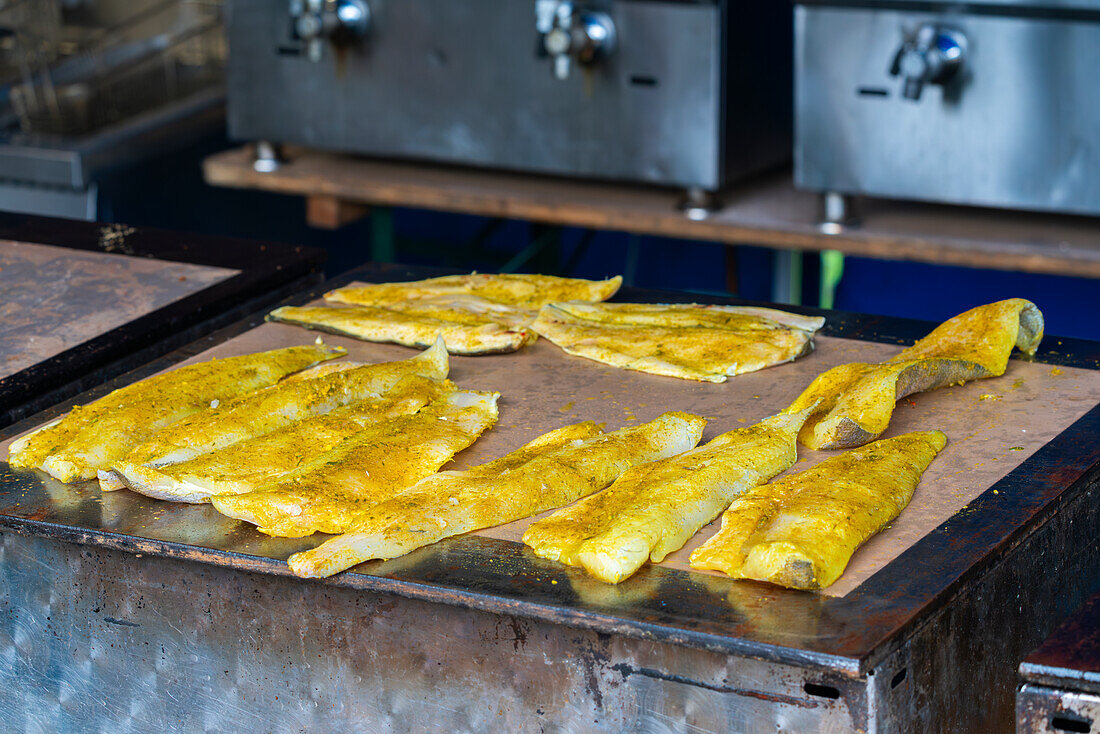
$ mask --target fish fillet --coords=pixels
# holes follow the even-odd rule
[[[412,316],[437,317],[463,324],[478,326],[489,322],[516,328],[528,326],[537,315],[537,309],[533,309],[504,304],[471,294],[455,294],[450,295],[386,303],[383,308],[397,311]]]
[[[702,447],[629,470],[606,489],[529,526],[522,539],[539,556],[582,568],[606,583],[618,583],[635,573],[648,559],[656,563],[680,547],[703,526],[719,515],[735,497],[789,468],[796,460],[796,437],[808,411],[795,415],[780,415],[720,435]]]
[[[533,325],[536,331],[568,353],[617,367],[660,375],[711,382],[725,382],[729,376],[755,371],[795,359],[811,350],[813,333],[824,324],[823,318],[800,316],[770,309],[729,306],[706,306],[695,304],[613,304],[555,303],[543,308]]]
[[[430,343],[442,336],[450,353],[468,355],[513,352],[536,340],[537,334],[528,326],[514,324],[519,319],[514,310],[508,315],[454,309],[450,306],[433,308],[423,306],[423,302],[412,301],[421,307],[402,308],[367,306],[330,307],[326,306],[282,307],[269,313],[266,320],[286,323],[348,336],[366,341],[395,343],[415,348]],[[485,301],[499,310],[509,308]],[[529,322],[535,317],[532,311]]]
[[[499,303],[536,310],[549,303],[560,301],[603,301],[615,294],[621,285],[621,276],[602,281],[596,281],[540,275],[516,274],[475,274],[446,276],[411,282],[368,284],[353,284],[325,294],[325,300],[359,305],[384,306],[398,302],[460,294],[473,295]]]
[[[499,394],[458,391],[448,395],[415,414],[372,425],[273,484],[245,494],[214,496],[210,501],[220,513],[257,525],[261,532],[281,537],[302,537],[316,532],[343,533],[367,510],[436,471],[457,453],[471,444],[496,421]]]
[[[406,376],[419,376],[435,380],[446,379],[449,369],[448,354],[442,342],[438,341],[433,347],[409,359],[366,365],[305,380],[285,381],[262,390],[230,400],[188,417],[164,429],[133,450],[112,467],[123,476],[129,469],[142,465],[155,467],[182,462],[200,455],[225,448],[241,441],[261,436],[294,423],[370,397],[376,397],[392,388]]]
[[[337,362],[326,362],[292,374],[287,376],[280,380],[280,384],[313,379],[335,373],[363,366],[365,363],[349,360],[344,360]]]
[[[284,428],[179,463],[158,467],[134,465],[123,467],[123,485],[142,494],[164,500],[198,503],[208,502],[213,495],[253,492],[278,480],[301,466],[311,458],[328,451],[371,425],[405,415],[412,415],[429,403],[455,390],[453,383],[413,376],[405,378],[391,390],[378,397],[370,398],[292,424]]]
[[[939,431],[924,431],[878,441],[828,459],[812,468],[740,495],[723,515],[721,531],[693,552],[690,563],[694,568],[720,570],[732,577],[765,581],[791,588],[811,590],[824,588],[838,580],[855,550],[897,516],[907,506],[925,469],[946,444],[946,437]]]
[[[573,501],[605,487],[629,467],[670,456],[695,446],[701,435],[706,420],[686,413],[667,413],[645,424],[602,435],[595,422],[576,423],[543,435],[500,459],[463,471],[449,471],[431,475],[410,488],[368,510],[347,533],[288,559],[293,572],[301,577],[326,577],[366,560],[397,557],[447,537],[524,518]]]
[[[181,367],[116,390],[86,406],[77,407],[59,421],[21,438],[12,444],[9,453],[9,465],[20,468],[41,467],[52,476],[65,482],[89,479],[160,429],[210,406],[212,401],[225,401],[274,383],[286,375],[343,354],[345,350],[319,344],[314,346],[296,347],[221,359]]]
[[[1011,299],[975,308],[945,322],[915,344],[888,361],[879,364],[855,363],[841,365],[819,375],[787,410],[798,413],[816,402],[818,406],[802,429],[800,440],[811,449],[839,449],[862,445],[882,434],[889,424],[896,401],[907,395],[982,378],[1000,376],[1005,372],[1013,346],[1028,354],[1033,354],[1042,340],[1044,324],[1042,314],[1034,304],[1023,299]]]

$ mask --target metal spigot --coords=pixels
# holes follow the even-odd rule
[[[569,78],[573,61],[587,66],[593,64],[614,52],[617,38],[615,26],[609,15],[603,12],[580,8],[570,0],[536,0],[536,29],[540,36],[540,52],[551,58],[553,75],[562,80]]]
[[[348,44],[358,40],[366,35],[371,26],[371,12],[366,0],[290,0],[289,12],[293,22],[294,34],[305,43],[308,58],[315,63],[321,60],[325,39],[338,44]]]
[[[962,31],[925,22],[914,31],[906,33],[891,65],[890,75],[903,77],[902,96],[913,101],[919,101],[926,83],[945,85],[958,76],[967,56],[968,39]]]

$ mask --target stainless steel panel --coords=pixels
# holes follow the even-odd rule
[[[976,9],[983,12],[1023,10],[1030,12],[1055,12],[1071,10],[1093,10],[1100,9],[1100,0],[973,0],[965,4],[971,9]],[[913,0],[867,0],[861,4],[884,7],[914,5]],[[803,0],[808,3],[833,4],[844,4],[844,0]],[[953,3],[948,0],[929,0],[926,4],[937,5],[947,7],[958,3]],[[851,2],[853,6],[861,3]]]
[[[0,181],[0,211],[91,221],[95,220],[97,211],[98,189],[96,184],[90,184],[84,189],[45,187],[17,182]]]
[[[1095,214],[1100,212],[1100,17],[1089,22],[943,12],[900,12],[882,9],[811,6],[796,8],[796,184],[807,189],[968,204]],[[962,31],[970,41],[961,81],[950,91],[930,84],[917,102],[900,96],[901,81],[888,72],[903,30],[926,22],[937,22]]]
[[[366,39],[342,51],[326,43],[320,60],[314,63],[292,35],[286,5],[268,0],[233,0],[229,7],[229,119],[231,136],[243,139],[266,139],[358,153],[425,159],[540,172],[717,188],[726,176],[782,161],[788,120],[758,98],[785,97],[790,80],[771,71],[786,67],[789,16],[780,11],[751,12],[769,3],[749,3],[743,35],[769,38],[744,59],[731,50],[736,99],[727,100],[724,88],[723,3],[595,2],[612,16],[618,34],[617,50],[609,58],[562,81],[552,77],[550,60],[536,56],[535,2],[487,0],[435,0],[371,1],[372,30]],[[724,112],[727,101],[750,120],[725,127]]]
[[[0,179],[14,185],[28,185],[81,191],[93,185],[108,172],[137,164],[182,148],[218,131],[225,119],[224,89],[211,88],[82,137],[51,136],[47,137],[0,136]],[[32,208],[11,209],[40,214],[40,209]],[[58,211],[54,216],[69,216]],[[89,216],[95,217],[94,208]]]
[[[813,675],[808,679],[845,694],[830,698],[805,692],[806,674],[798,668],[454,607],[290,579],[3,533],[0,542],[0,716],[9,732],[100,731],[116,733],[157,731],[256,732],[448,731],[701,732],[850,731],[864,726],[863,683]]]
[[[82,167],[82,159],[80,153],[74,150],[14,144],[0,142],[0,177],[7,180],[72,189],[80,189],[88,183]]]

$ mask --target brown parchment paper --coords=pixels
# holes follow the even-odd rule
[[[462,468],[499,457],[548,430],[586,419],[604,422],[608,431],[652,419],[666,410],[685,410],[710,418],[703,442],[722,432],[751,423],[781,410],[821,371],[851,361],[881,361],[900,351],[901,347],[819,336],[815,352],[799,360],[714,385],[619,370],[565,354],[544,339],[515,354],[451,358],[451,378],[463,388],[501,391],[499,423],[447,468]],[[926,473],[910,505],[892,525],[857,551],[843,577],[823,593],[842,597],[993,484],[1100,401],[1100,372],[1011,360],[1006,376],[914,396],[899,403],[886,436],[932,428],[944,430],[950,442]],[[316,334],[291,325],[267,323],[196,357],[191,361],[308,343]],[[350,358],[368,362],[409,358],[414,350],[325,335],[325,342],[347,347]],[[697,573],[720,575],[688,567],[689,553],[718,530],[717,520],[660,564]],[[518,542],[532,518],[476,533],[484,536]],[[800,445],[797,472],[836,452],[813,452]]]
[[[6,377],[236,274],[237,270],[20,242],[0,240],[0,378]]]

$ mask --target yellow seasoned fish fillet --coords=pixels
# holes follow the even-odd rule
[[[410,316],[441,318],[450,321],[473,326],[494,323],[515,328],[528,327],[537,315],[537,310],[499,303],[479,296],[468,294],[456,294],[441,296],[388,303],[383,306],[387,310],[397,311]]]
[[[119,389],[88,405],[75,408],[61,420],[13,442],[8,462],[14,467],[38,467],[64,482],[88,479],[162,428],[210,406],[212,401],[226,401],[272,384],[286,375],[343,354],[345,350],[318,344],[213,360],[178,368]]]
[[[538,336],[530,327],[512,324],[514,317],[499,321],[496,316],[444,308],[397,309],[390,307],[360,306],[330,307],[286,307],[277,308],[267,316],[267,320],[286,323],[343,335],[367,341],[394,343],[412,347],[420,347],[442,337],[450,353],[468,355],[513,352],[534,341]]]
[[[318,455],[328,451],[368,427],[400,416],[413,414],[429,403],[455,390],[453,383],[414,376],[405,378],[391,390],[380,396],[366,399],[292,424],[284,428],[175,464],[157,467],[133,465],[124,469],[123,485],[145,495],[164,500],[198,503],[208,502],[213,495],[251,492],[277,481]]]
[[[706,420],[686,413],[667,413],[648,423],[602,435],[594,422],[574,424],[543,435],[502,458],[464,471],[449,471],[431,475],[396,496],[369,509],[348,532],[312,550],[292,555],[288,562],[296,575],[311,577],[329,576],[368,559],[396,557],[447,537],[524,518],[573,501],[605,487],[629,467],[683,452],[698,443]]]
[[[371,425],[273,484],[245,494],[214,496],[210,502],[223,514],[255,524],[261,532],[281,537],[302,537],[316,532],[343,533],[366,511],[436,471],[457,453],[471,444],[496,421],[499,394],[461,391],[451,393],[414,414]]]
[[[666,376],[712,382],[724,382],[730,376],[759,370],[769,366],[793,360],[811,350],[813,333],[824,324],[823,318],[800,316],[770,309],[730,306],[707,306],[695,304],[615,304],[555,303],[543,308],[533,325],[536,331],[568,353],[617,367]]]
[[[1042,338],[1044,326],[1042,314],[1034,304],[1023,299],[1010,299],[975,308],[945,322],[915,344],[890,360],[879,364],[855,363],[841,365],[819,375],[787,410],[798,413],[814,403],[819,404],[799,434],[801,442],[813,449],[839,449],[862,445],[882,434],[889,424],[896,401],[908,395],[980,378],[1000,376],[1005,372],[1010,354],[1014,346],[1026,354],[1034,353]]]
[[[789,468],[796,459],[796,438],[806,412],[796,415],[776,415],[754,425],[724,433],[702,447],[629,470],[604,491],[530,525],[522,539],[539,556],[582,568],[606,583],[618,583],[635,573],[648,559],[657,562],[680,547],[703,526],[719,515],[735,497]]]
[[[285,381],[259,391],[223,402],[186,418],[162,430],[129,453],[112,467],[123,476],[130,469],[142,465],[155,467],[181,462],[209,452],[225,448],[241,441],[261,436],[294,423],[370,397],[376,397],[392,388],[406,376],[419,376],[434,380],[446,379],[449,369],[448,353],[442,341],[438,340],[433,347],[409,359],[366,365],[305,380]]]
[[[540,275],[518,274],[475,274],[446,276],[411,282],[368,284],[353,284],[325,294],[325,300],[359,305],[384,306],[398,302],[443,296],[469,294],[503,304],[536,310],[549,303],[560,301],[603,301],[615,294],[621,285],[621,276],[602,281],[596,281]]]
[[[823,326],[825,321],[823,317],[807,316],[764,307],[687,304],[593,303],[577,302],[562,302],[553,304],[555,309],[575,318],[598,324],[615,325],[681,327],[711,327],[734,330],[774,330],[778,328],[789,328],[814,333]]]
[[[334,373],[356,368],[363,366],[365,363],[349,360],[345,360],[337,362],[326,362],[292,374],[280,380],[280,384],[313,379],[326,376]]]
[[[721,531],[693,552],[690,563],[694,568],[719,570],[735,578],[762,580],[791,588],[808,590],[826,588],[840,577],[856,548],[898,516],[908,504],[925,469],[946,444],[946,437],[939,431],[925,431],[877,441],[828,459],[810,469],[757,488],[738,497],[723,515]]]

